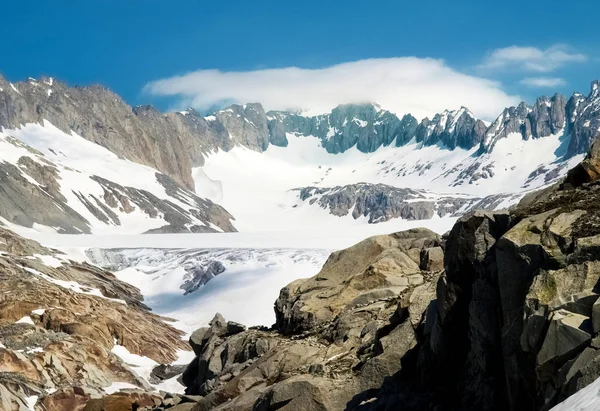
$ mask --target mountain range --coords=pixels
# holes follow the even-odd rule
[[[262,153],[293,145],[300,139],[311,140],[316,148],[304,157],[322,158],[323,172],[316,177],[318,181],[303,180],[285,189],[303,193],[282,206],[298,208],[308,197],[309,187],[317,185],[320,190],[348,194],[333,200],[315,202],[333,215],[369,216],[368,223],[380,222],[399,217],[413,219],[419,216],[432,216],[431,209],[439,209],[430,198],[416,214],[396,211],[407,208],[414,199],[398,192],[396,188],[426,190],[457,203],[456,193],[478,194],[470,203],[489,196],[483,203],[499,206],[498,196],[523,192],[555,181],[587,151],[600,125],[600,94],[597,81],[587,96],[576,93],[568,99],[560,95],[538,98],[532,106],[524,102],[515,107],[506,108],[489,126],[464,107],[419,120],[407,113],[400,117],[372,103],[340,105],[327,114],[311,116],[281,111],[265,111],[261,104],[233,105],[205,117],[192,109],[180,112],[162,113],[150,106],[130,107],[116,94],[101,86],[73,87],[52,78],[31,79],[13,84],[0,77],[0,126],[3,130],[1,143],[11,155],[1,155],[5,194],[0,202],[0,216],[11,223],[31,227],[38,224],[63,232],[98,232],[115,227],[133,232],[192,232],[235,231],[238,217],[227,201],[219,202],[223,188],[210,195],[211,187],[202,187],[207,180],[193,178],[211,169],[215,156],[242,149]],[[317,146],[325,153],[343,158],[358,153],[372,154],[380,159],[378,166],[366,165],[364,156],[355,165],[356,170],[370,168],[369,176],[357,175],[330,183],[328,162],[339,161],[319,154]],[[80,149],[61,153],[49,143],[60,139],[70,146],[81,145]],[[526,144],[518,153],[502,151],[499,146]],[[441,208],[440,216],[455,213],[461,207]],[[345,215],[331,201],[347,203]],[[92,167],[112,156],[110,166]],[[372,194],[368,202],[360,199],[365,190]],[[108,175],[106,169],[132,169]],[[494,182],[498,178],[513,182],[508,186]],[[147,177],[127,178],[143,170]],[[133,220],[156,220],[139,226]],[[508,154],[516,161],[502,164]],[[220,175],[208,175],[210,181],[220,180]],[[68,178],[70,171],[75,170],[79,178]],[[528,149],[536,157],[528,159]],[[32,207],[18,207],[25,202]]]

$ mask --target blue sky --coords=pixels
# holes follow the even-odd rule
[[[160,83],[163,88],[145,87],[150,82],[200,70],[217,70],[221,74],[234,71],[244,73],[276,68],[299,67],[305,69],[316,69],[367,59],[385,59],[410,56],[435,59],[445,68],[460,74],[500,82],[493,86],[507,95],[510,102],[517,97],[530,100],[538,95],[558,91],[569,95],[574,89],[587,94],[590,80],[600,77],[600,55],[595,55],[600,42],[595,16],[600,9],[596,1],[561,2],[557,1],[423,1],[415,2],[387,1],[307,1],[299,2],[267,1],[217,1],[113,0],[13,1],[3,3],[3,35],[0,40],[3,57],[0,72],[11,81],[46,75],[57,77],[73,84],[102,83],[120,94],[131,104],[154,103],[164,110],[186,104],[206,106],[212,97],[217,105],[222,101],[265,96],[260,92],[249,91],[238,96],[235,90],[223,92],[196,86],[193,81],[207,81],[206,76],[190,79],[191,83],[178,84],[170,91],[171,83]],[[521,60],[493,60],[494,50],[517,46],[528,52]],[[222,76],[214,80],[215,87],[240,87],[246,80],[225,81]],[[272,97],[273,108],[291,103]],[[265,80],[261,87],[281,88],[281,83],[272,84]],[[301,105],[312,104],[313,100],[300,97]],[[533,66],[526,60],[539,51]],[[389,70],[403,70],[402,62]],[[283,76],[280,81],[292,81],[295,77]],[[491,112],[494,108],[484,107],[481,112]],[[491,97],[482,92],[480,100]],[[256,82],[258,78],[250,76],[248,81]],[[341,82],[339,88],[352,87]],[[448,100],[450,105],[461,101]],[[188,85],[194,92],[186,93]],[[411,88],[406,95],[417,92]]]

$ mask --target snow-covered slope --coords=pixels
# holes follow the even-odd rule
[[[496,208],[508,207],[527,192],[553,182],[581,160],[581,155],[564,159],[559,149],[565,143],[563,134],[552,135],[541,139],[523,140],[519,134],[513,133],[498,141],[490,153],[478,154],[478,148],[467,150],[458,148],[451,150],[436,145],[428,146],[414,142],[401,147],[383,147],[373,153],[363,153],[355,148],[332,156],[323,150],[319,139],[288,134],[288,147],[270,146],[265,153],[261,153],[241,147],[236,147],[228,152],[218,151],[208,156],[204,166],[194,169],[196,192],[222,205],[236,217],[236,226],[241,231],[297,230],[336,229],[342,226],[368,223],[369,219],[358,212],[353,219],[351,212],[342,217],[331,215],[330,210],[322,208],[319,202],[302,201],[298,188],[313,187],[332,190],[359,183],[388,185],[399,188],[417,189],[434,204],[441,198],[471,199],[494,196],[507,199],[493,203]]]
[[[120,158],[112,152],[77,135],[64,133],[46,121],[44,124],[28,124],[16,129],[4,130],[0,133],[0,168],[2,172],[0,188],[0,216],[6,222],[42,229],[47,228],[61,232],[106,233],[140,233],[150,231],[182,232],[200,232],[233,231],[229,214],[221,207],[197,196],[157,170]]]

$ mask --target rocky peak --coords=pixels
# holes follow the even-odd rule
[[[400,121],[397,133],[396,146],[402,146],[406,144],[412,140],[415,136],[419,123],[415,117],[410,114],[405,114]]]
[[[543,96],[538,98],[533,106],[529,106],[526,102],[522,102],[516,107],[513,106],[505,109],[502,113],[490,126],[487,130],[480,146],[482,152],[490,152],[499,140],[505,138],[510,134],[519,133],[524,141],[533,138],[541,138],[560,133],[565,128],[566,109],[567,103],[565,97],[559,94],[556,94],[552,97]]]
[[[593,97],[598,97],[600,93],[600,80],[593,80],[591,84],[591,92],[590,96]]]
[[[451,149],[458,147],[469,149],[479,144],[482,140],[485,133],[486,127],[483,121],[476,119],[472,113],[465,107],[461,107],[460,109],[451,111],[447,110],[434,116],[432,120],[425,118],[419,125],[416,130],[416,136],[417,142],[421,142],[427,146],[441,144]]]
[[[528,114],[528,118],[531,129],[531,135],[536,138],[546,137],[560,132],[565,127],[565,115],[566,101],[565,97],[559,94],[556,94],[551,98],[544,96],[538,98],[530,113]]]
[[[268,124],[267,116],[261,104],[257,103],[243,105],[233,105],[216,112],[214,115],[218,121],[225,127],[234,143],[239,144],[257,151],[263,151],[267,149],[269,143]]]
[[[157,127],[156,123],[164,122],[164,117],[157,114],[139,116],[116,94],[102,86],[70,87],[64,83],[48,79],[42,81],[30,80],[14,84],[4,81],[0,87],[0,127],[10,128],[19,128],[21,124],[34,123],[43,124],[45,120],[66,133],[74,132],[86,139],[105,147],[119,156],[158,169],[189,188],[193,187],[190,161],[185,154],[184,143],[165,126]],[[139,113],[149,114],[152,110],[148,107],[138,108]],[[153,121],[147,121],[146,117],[151,117]]]
[[[592,82],[590,91],[587,98],[577,92],[572,96],[567,104],[567,116],[569,120],[567,127],[567,132],[570,136],[570,143],[568,149],[567,155],[571,156],[584,153],[588,150],[595,139],[597,131],[600,130],[600,90],[599,88],[600,82],[596,80]]]

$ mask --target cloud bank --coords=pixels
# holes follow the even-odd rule
[[[533,88],[552,88],[561,86],[565,86],[567,84],[566,80],[562,78],[552,77],[528,77],[530,78],[525,78],[520,81],[520,84]]]
[[[455,109],[466,106],[478,116],[485,119],[493,119],[507,106],[518,103],[520,97],[509,95],[502,90],[499,83],[483,78],[463,74],[449,67],[441,60],[425,58],[403,57],[399,58],[371,59],[345,63],[319,69],[306,69],[294,67],[237,72],[225,72],[217,70],[201,70],[182,75],[156,80],[146,85],[144,91],[154,95],[176,97],[178,107],[193,107],[197,109],[205,109],[227,102],[243,103],[261,102],[267,110],[309,110],[313,113],[328,111],[339,104],[350,103],[375,102],[383,107],[400,115],[410,113],[419,118],[430,116],[445,109]]]
[[[490,53],[478,67],[482,69],[512,69],[543,73],[550,72],[568,64],[585,62],[589,59],[586,55],[572,51],[570,47],[566,45],[558,44],[545,49],[541,49],[533,47],[512,46],[495,50]]]

